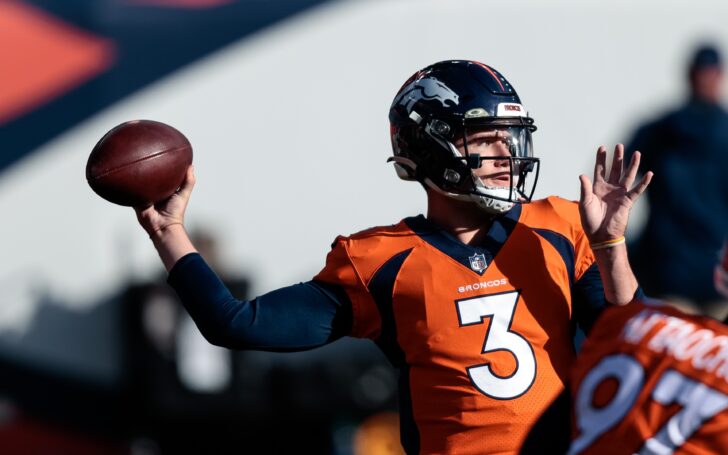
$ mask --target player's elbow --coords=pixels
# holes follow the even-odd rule
[[[230,336],[228,331],[224,325],[216,324],[196,324],[200,333],[205,339],[209,343],[213,345],[226,348],[230,348]]]
[[[228,310],[215,321],[213,327],[206,327],[202,334],[211,344],[231,349],[248,350],[267,350],[277,345],[276,327],[270,325],[268,318],[260,318],[260,308],[258,300],[248,301],[238,301],[229,306]]]
[[[278,350],[272,349],[270,336],[254,329],[244,330],[233,324],[221,324],[214,327],[200,328],[200,331],[203,336],[210,344],[225,348],[239,350]]]
[[[256,307],[249,301],[241,301],[231,297],[226,302],[219,304],[220,311],[206,317],[193,318],[202,336],[210,343],[217,346],[234,349],[246,349],[254,347],[255,340],[251,339],[250,326],[255,319]]]

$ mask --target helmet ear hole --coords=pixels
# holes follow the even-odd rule
[[[396,172],[399,178],[410,181],[416,180],[416,170],[417,166],[413,161],[407,158],[399,156],[395,156],[389,158],[386,162],[392,162],[394,166]]]
[[[401,179],[408,180],[414,180],[414,174],[415,174],[414,170],[405,165],[403,165],[398,163],[394,163],[395,170],[397,174]]]

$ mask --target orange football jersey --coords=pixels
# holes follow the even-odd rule
[[[518,206],[495,220],[482,246],[475,247],[463,244],[422,217],[407,218],[395,226],[375,228],[336,240],[325,267],[315,279],[343,287],[352,305],[353,319],[352,336],[373,338],[394,365],[400,369],[400,406],[402,441],[408,453],[439,454],[461,454],[516,453],[532,424],[563,388],[574,358],[572,304],[572,284],[593,266],[594,258],[581,227],[576,203],[557,198],[550,198]]]
[[[606,310],[593,329],[582,350],[571,379],[574,424],[570,454],[724,454],[728,452],[728,327],[713,319],[685,314],[673,308],[654,303],[636,302],[629,305]]]

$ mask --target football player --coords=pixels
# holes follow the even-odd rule
[[[586,454],[619,454],[728,453],[728,327],[711,318],[686,313],[665,302],[643,298],[625,307],[611,308],[597,321],[574,366],[568,392],[563,393],[555,402],[562,404],[571,403],[573,428],[570,449],[553,450],[553,453]],[[714,283],[717,291],[728,298],[728,252],[724,246],[714,272]],[[525,445],[524,453],[535,447],[543,446],[546,438],[541,427],[548,424],[548,418],[540,418]],[[562,447],[564,433],[556,430],[548,435],[553,447]],[[557,412],[550,408],[545,415]]]
[[[670,306],[648,301],[643,301],[605,311],[583,346],[571,378],[571,396],[575,428],[569,454],[728,454],[728,326],[706,316],[689,315]]]
[[[409,217],[392,226],[378,227],[335,240],[323,269],[311,281],[279,289],[247,302],[234,299],[196,251],[184,230],[183,217],[195,180],[191,168],[180,191],[163,203],[137,210],[138,219],[153,241],[169,273],[169,281],[209,342],[232,348],[276,350],[302,350],[320,346],[347,335],[372,339],[399,371],[401,439],[407,454],[470,454],[515,453],[533,422],[562,390],[574,357],[572,339],[577,321],[587,330],[605,304],[627,305],[639,290],[628,262],[623,238],[631,206],[651,181],[649,172],[635,185],[640,153],[623,169],[623,147],[617,146],[608,177],[605,147],[597,151],[594,182],[581,175],[581,204],[554,197],[531,201],[540,166],[539,158],[534,157],[531,135],[537,128],[511,84],[497,70],[478,62],[458,60],[435,63],[412,75],[397,93],[390,109],[392,161],[401,179],[417,181],[426,189],[428,214]]]

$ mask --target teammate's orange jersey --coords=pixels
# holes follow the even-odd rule
[[[637,302],[624,307],[611,308],[604,312],[583,347],[572,377],[572,397],[574,408],[574,430],[570,454],[728,454],[728,326],[706,317],[688,315],[667,306]]]
[[[373,338],[400,372],[400,408],[403,444],[408,453],[441,454],[465,454],[516,453],[533,422],[562,389],[574,358],[572,311],[572,285],[593,268],[594,258],[580,224],[577,204],[556,197],[517,206],[494,222],[482,247],[468,246],[433,226],[423,217],[408,218],[395,226],[375,228],[347,237],[337,238],[325,267],[315,279],[344,287],[353,307],[353,336]]]

